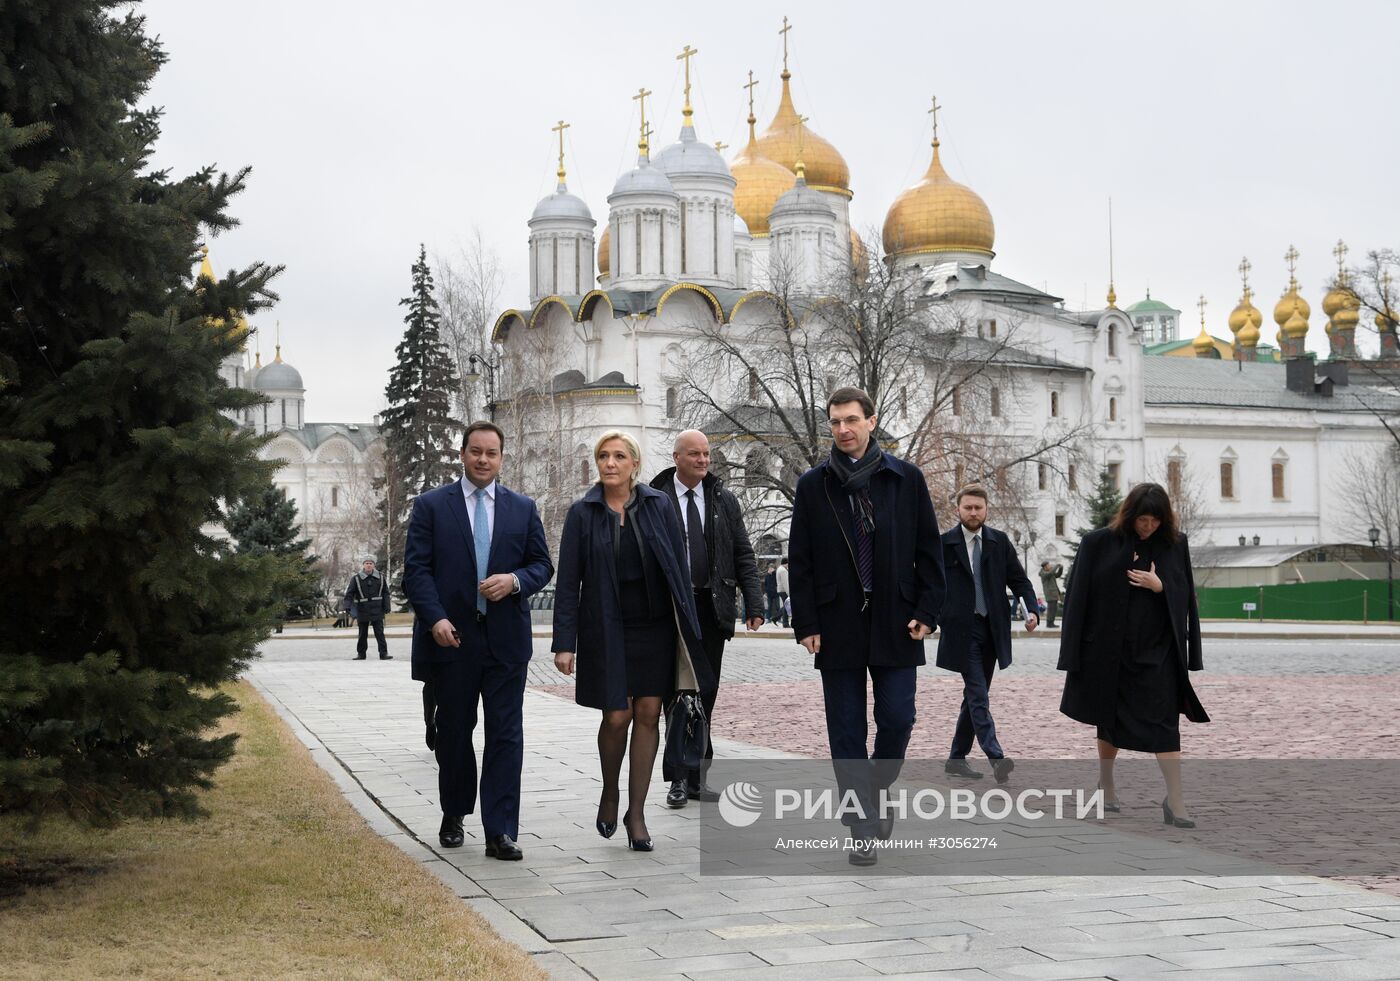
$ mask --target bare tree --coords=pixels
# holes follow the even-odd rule
[[[505,282],[505,273],[498,254],[487,244],[479,227],[473,227],[470,238],[451,255],[435,254],[434,263],[437,269],[436,296],[441,316],[439,328],[441,337],[455,360],[460,387],[455,400],[460,419],[465,422],[478,417],[487,400],[484,377],[473,379],[472,356],[484,358],[489,354],[491,341],[490,335]]]
[[[1209,534],[1212,517],[1209,503],[1212,499],[1208,491],[1206,478],[1181,453],[1169,452],[1147,466],[1147,479],[1167,489],[1177,519],[1179,532],[1188,536],[1193,545],[1202,546],[1229,543],[1215,543]],[[1217,577],[1217,564],[1225,553],[1217,549],[1192,549],[1192,559],[1197,589],[1208,587]]]
[[[1392,552],[1400,542],[1400,448],[1387,445],[1353,450],[1344,460],[1337,477],[1337,498],[1348,503],[1345,515],[1345,531],[1355,542],[1369,542],[1371,528],[1378,531],[1380,544]]]
[[[1044,463],[1063,480],[1093,427],[1084,416],[1033,429],[1011,425],[1013,413],[1025,413],[1033,373],[1053,369],[1054,363],[1018,346],[1020,322],[1013,318],[988,337],[967,303],[954,298],[926,299],[921,279],[883,263],[857,264],[811,293],[798,289],[796,274],[777,256],[771,257],[762,298],[745,303],[745,315],[726,325],[703,320],[692,325],[696,339],[688,349],[683,414],[690,425],[710,433],[718,472],[729,471],[753,534],[761,535],[784,523],[790,514],[797,476],[829,454],[830,437],[825,415],[826,396],[839,385],[856,384],[872,396],[881,425],[877,436],[923,470],[937,499],[948,500],[958,484],[976,479],[998,487],[1003,501],[1029,500],[1028,472]],[[1018,502],[1014,517],[1031,529],[1035,510]]]

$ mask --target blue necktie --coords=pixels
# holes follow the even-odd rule
[[[474,495],[476,499],[473,522],[473,533],[478,581],[484,580],[487,576],[487,568],[490,545],[490,533],[486,508],[486,493],[484,489],[477,488]],[[478,613],[485,614],[487,609],[487,599],[478,591],[477,600]]]
[[[971,558],[975,592],[975,614],[986,617],[987,609],[982,579],[981,563],[982,553],[980,538],[980,534],[973,536]]]

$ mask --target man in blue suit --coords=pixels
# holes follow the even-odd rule
[[[517,861],[524,856],[517,844],[521,769],[523,761],[523,697],[532,645],[528,598],[543,587],[554,573],[535,502],[500,485],[497,479],[503,462],[504,434],[494,423],[478,421],[466,427],[461,454],[465,478],[423,494],[414,501],[405,550],[403,588],[415,612],[412,646],[412,677],[429,685],[436,702],[435,748],[443,819],[439,834],[443,847],[460,847],[464,842],[463,815],[473,813],[477,800],[477,766],[472,738],[480,700],[485,716],[485,742],[480,779],[481,816],[487,857]]]
[[[1025,602],[1027,632],[1033,631],[1038,624],[1036,595],[1008,535],[985,524],[988,513],[988,491],[977,484],[960,488],[956,499],[959,524],[942,535],[947,588],[941,619],[937,666],[963,675],[964,694],[945,773],[978,780],[983,776],[965,761],[975,736],[991,764],[997,783],[1006,783],[1015,761],[1005,755],[999,743],[989,705],[989,687],[995,667],[1007,668],[1011,663],[1011,609],[1007,597],[1008,588]]]

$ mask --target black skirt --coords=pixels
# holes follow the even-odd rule
[[[1098,738],[1120,749],[1153,753],[1180,751],[1179,720],[1182,706],[1181,687],[1183,670],[1172,639],[1170,618],[1164,594],[1134,587],[1129,592],[1124,642],[1119,657],[1115,716],[1112,725],[1098,727]],[[1160,554],[1162,548],[1154,541],[1136,543],[1132,568],[1148,570]]]
[[[624,621],[623,626],[627,693],[629,697],[669,697],[674,691],[674,674],[676,658],[677,629],[674,616],[640,621]]]

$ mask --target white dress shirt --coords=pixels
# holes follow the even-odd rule
[[[485,494],[485,508],[487,519],[488,541],[492,539],[494,531],[495,507],[495,498],[498,482],[493,480],[484,490]],[[476,515],[476,496],[477,487],[470,480],[463,478],[462,486],[466,500],[467,513],[472,527],[473,535],[476,531],[475,525]]]
[[[976,531],[971,531],[964,526],[960,524],[960,528],[963,534],[970,565],[972,560],[973,552],[973,540],[981,536],[984,526]],[[984,538],[982,544],[983,550],[985,554],[986,543]]]
[[[495,513],[495,499],[498,486],[498,481],[493,480],[484,490],[485,494],[484,504],[487,518],[488,541],[493,541],[494,535]],[[469,522],[475,536],[476,504],[476,496],[477,487],[468,479],[464,477],[461,483],[465,497]],[[518,577],[512,572],[513,585],[512,594],[519,592],[521,587]]]
[[[677,476],[673,478],[683,531],[686,533],[686,541],[689,542],[688,533],[688,500],[687,495],[691,489],[682,483]],[[700,517],[703,533],[703,526],[705,519],[705,508],[704,487],[703,480],[696,485],[694,499]]]

